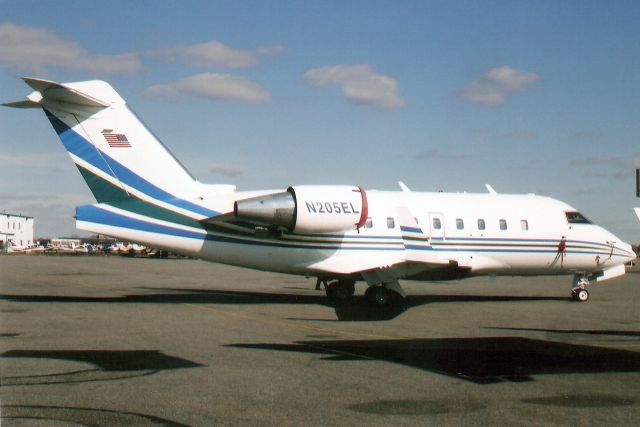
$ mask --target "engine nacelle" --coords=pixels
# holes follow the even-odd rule
[[[272,226],[284,228],[291,232],[305,234],[338,232],[351,230],[362,227],[366,221],[368,213],[368,204],[366,194],[362,188],[353,186],[295,186],[288,188],[286,192],[277,193],[236,201],[234,205],[234,213],[237,218],[267,226]]]

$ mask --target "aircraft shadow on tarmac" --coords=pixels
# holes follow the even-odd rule
[[[152,426],[156,425],[178,427],[185,425],[170,420],[139,413],[92,408],[34,405],[2,405],[2,420],[9,423],[13,422],[17,425],[65,425],[147,425]]]
[[[610,330],[585,330],[563,329],[528,328],[506,327],[484,327],[484,329],[502,330],[511,331],[541,332],[560,334],[574,334],[597,335],[610,336],[633,337],[640,337],[640,332],[636,331]]]
[[[320,305],[334,308],[339,320],[350,321],[390,320],[410,308],[433,303],[539,301],[569,301],[565,297],[509,296],[440,295],[410,295],[406,297],[401,305],[384,310],[371,306],[363,296],[354,296],[349,302],[337,305],[331,304],[324,294],[312,295],[298,295],[294,294],[200,289],[166,289],[144,288],[142,289],[163,292],[101,297],[87,296],[33,295],[5,294],[0,295],[0,300],[29,303],[137,303],[176,304],[182,303],[201,304],[281,304]]]
[[[391,362],[449,376],[479,384],[490,384],[505,381],[517,382],[532,381],[534,375],[555,374],[577,374],[627,372],[640,372],[640,353],[623,350],[514,337],[483,337],[476,338],[414,339],[400,340],[304,341],[288,344],[231,344],[230,347],[252,349],[294,352],[324,355],[323,360],[336,362],[360,360],[371,360]]]
[[[42,375],[19,375],[19,371],[14,375],[10,375],[5,371],[2,376],[2,386],[21,385],[38,385],[78,383],[126,379],[135,377],[151,375],[160,371],[200,367],[204,365],[177,357],[168,355],[156,350],[9,350],[0,354],[0,358],[13,359],[34,359],[38,361],[49,359],[80,363],[78,370],[60,372]],[[87,369],[86,364],[94,366]]]

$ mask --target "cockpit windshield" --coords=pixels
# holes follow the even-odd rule
[[[578,212],[572,211],[574,212],[565,212],[567,220],[569,224],[592,224],[592,222],[580,213]]]

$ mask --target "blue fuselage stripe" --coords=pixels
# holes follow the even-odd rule
[[[105,210],[93,204],[77,207],[76,214],[77,220],[159,234],[194,239],[254,246],[264,246],[286,248],[326,250],[404,250],[404,246],[389,247],[388,243],[382,242],[353,243],[350,247],[348,243],[318,245],[318,240],[312,244],[305,243],[304,240],[286,243],[282,241],[264,240],[255,240],[237,237],[191,231],[150,222]],[[549,248],[532,249],[529,245],[523,244],[520,249],[512,248],[506,249],[499,246],[488,248],[438,248],[438,244],[432,247],[412,245],[406,246],[408,249],[444,252],[472,252],[495,253],[530,253],[534,254],[549,253],[557,253],[557,249]],[[599,251],[593,247],[588,250],[568,250],[564,253],[573,254],[610,255],[610,251]],[[613,252],[612,256],[624,256]],[[365,246],[363,245],[377,245],[377,247]]]

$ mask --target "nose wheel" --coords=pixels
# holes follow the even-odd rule
[[[589,298],[589,292],[585,289],[577,289],[579,290],[572,291],[572,298],[574,301],[581,302],[586,302]]]
[[[573,301],[580,302],[584,302],[588,301],[589,297],[589,293],[586,288],[590,282],[589,278],[587,276],[575,275],[573,281],[571,295]]]

